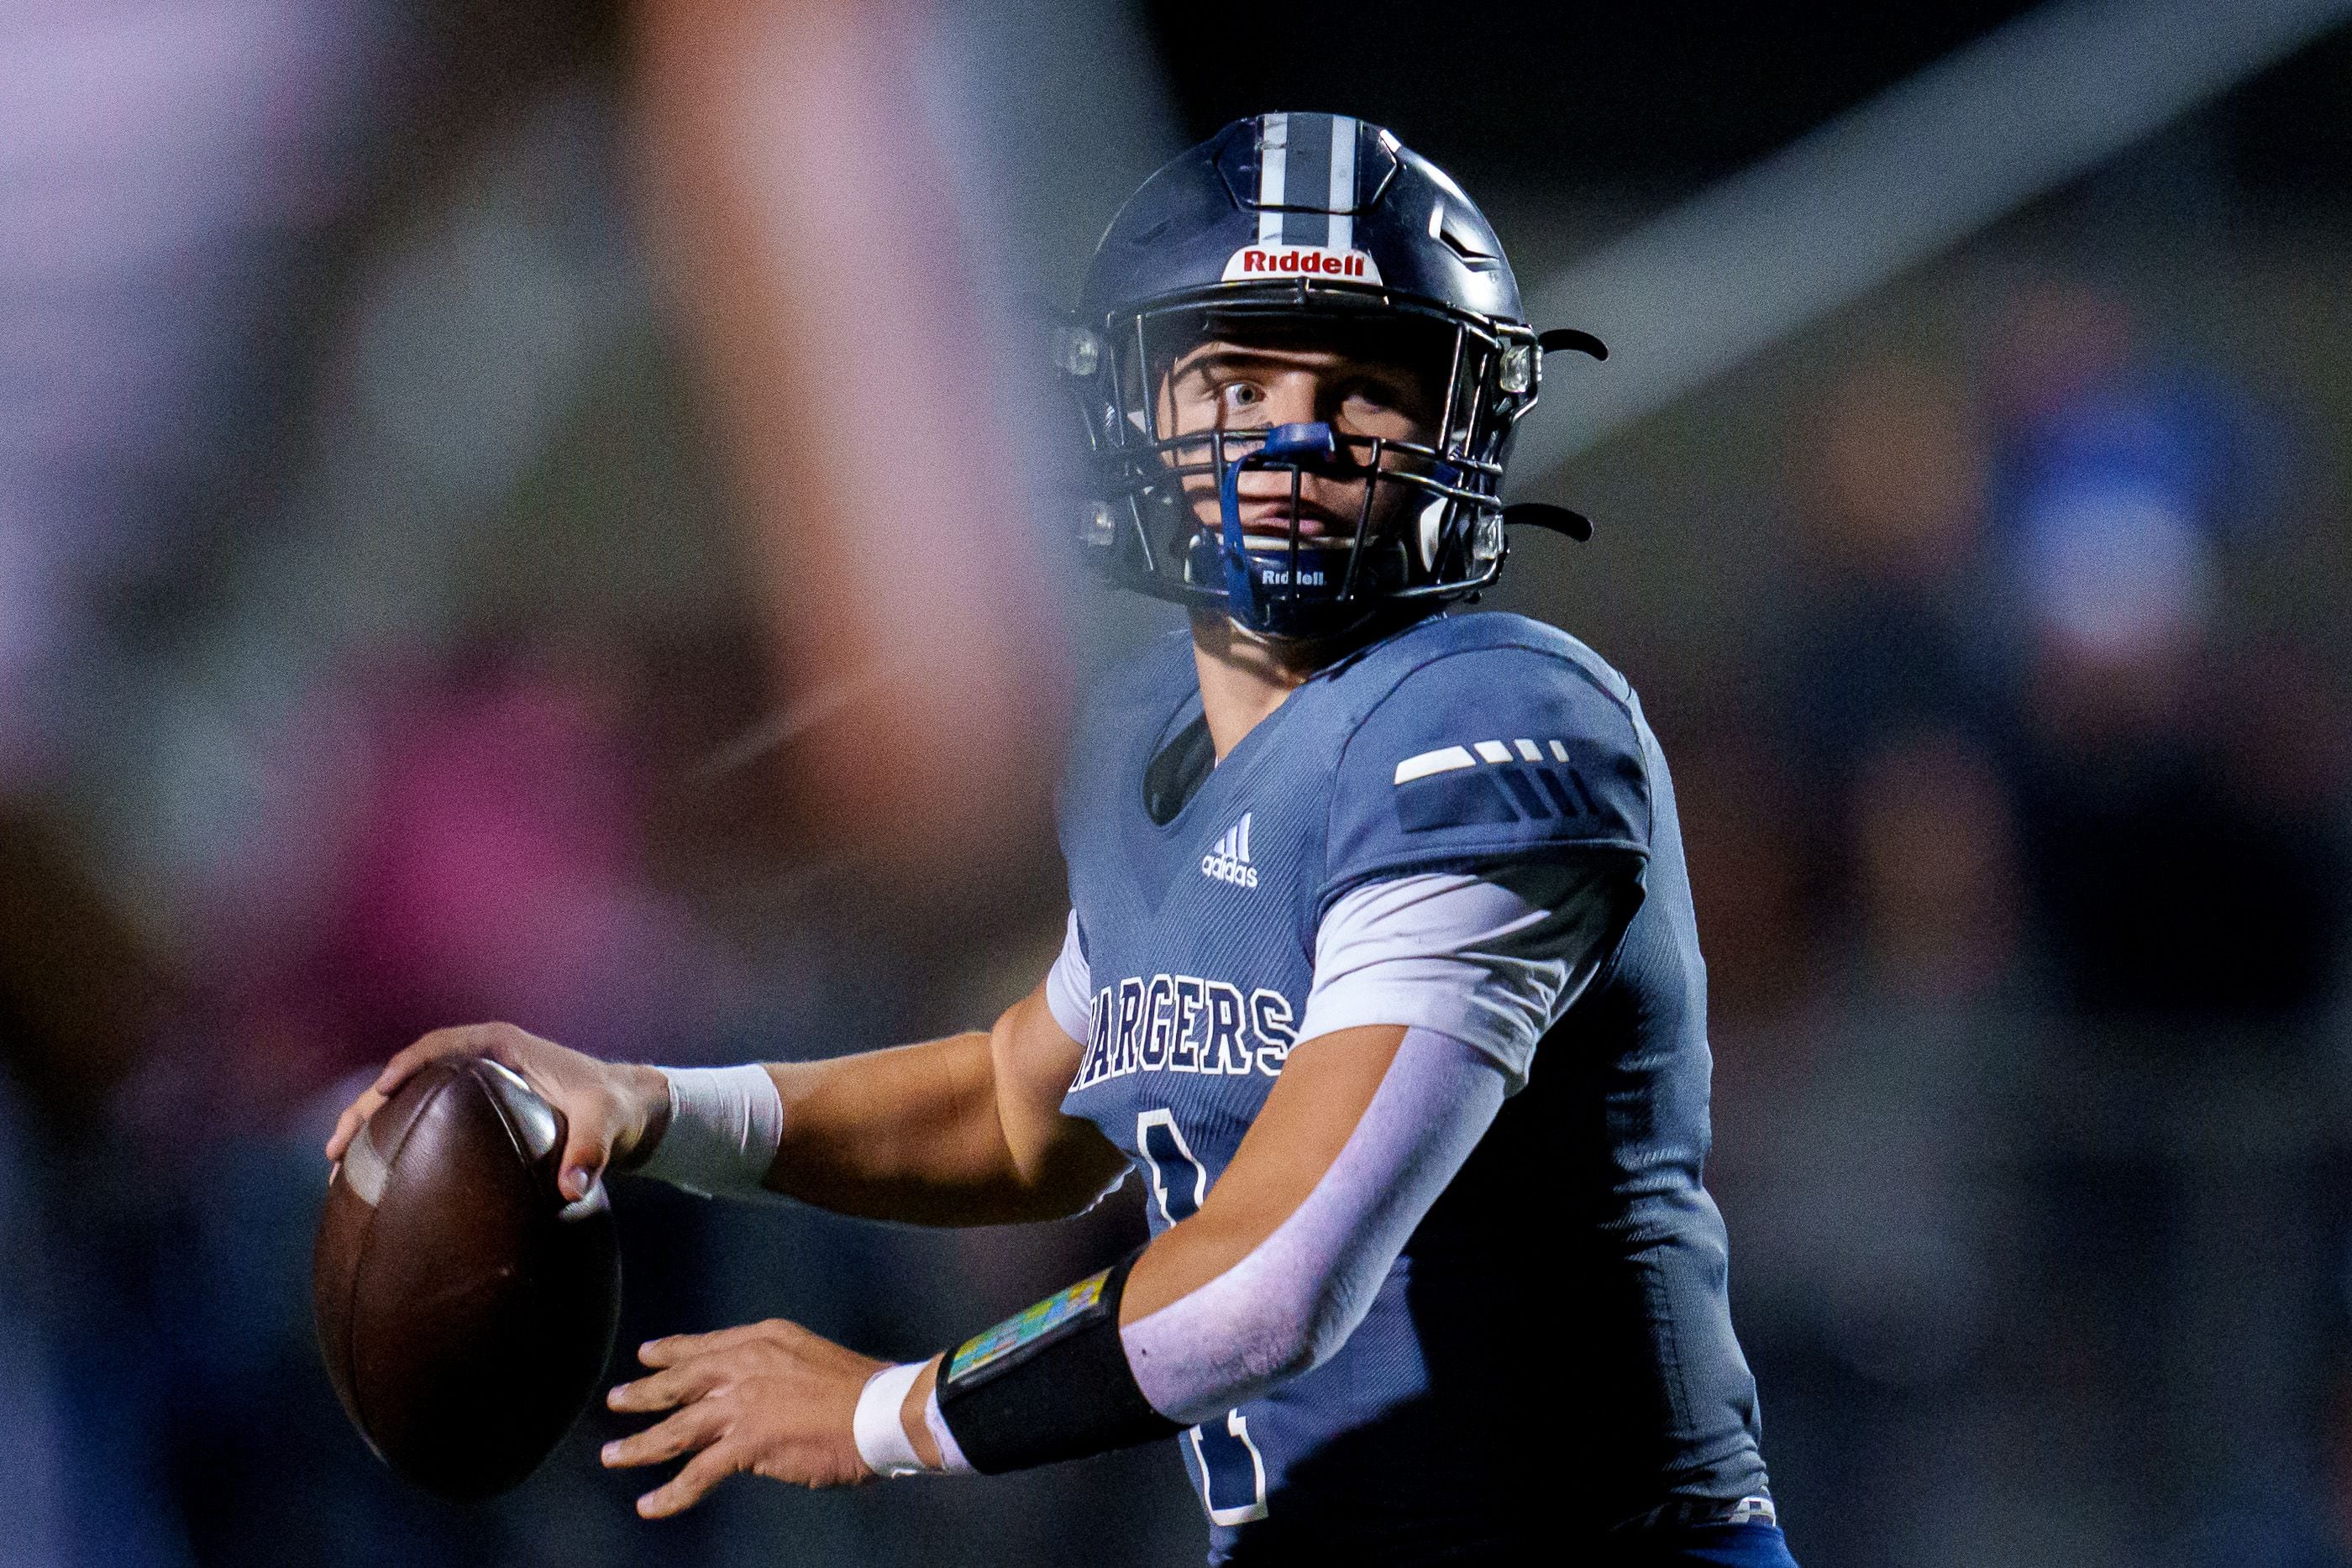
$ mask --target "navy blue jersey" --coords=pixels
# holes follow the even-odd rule
[[[1082,723],[1062,801],[1062,838],[1092,991],[1087,1050],[1063,1108],[1097,1124],[1143,1176],[1154,1234],[1198,1209],[1281,1072],[1310,988],[1317,925],[1334,900],[1370,880],[1600,855],[1638,865],[1644,894],[1605,967],[1540,1043],[1530,1075],[1413,1236],[1356,1332],[1330,1360],[1179,1440],[1213,1525],[1216,1561],[1285,1560],[1343,1547],[1368,1563],[1558,1548],[1678,1500],[1735,1500],[1763,1489],[1754,1387],[1727,1317],[1724,1227],[1699,1178],[1708,1138],[1704,977],[1670,782],[1657,745],[1624,678],[1573,637],[1520,616],[1479,614],[1425,620],[1326,670],[1295,692],[1205,777],[1207,744],[1189,639],[1173,635],[1114,677]]]

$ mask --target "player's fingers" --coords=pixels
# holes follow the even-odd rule
[[[342,1112],[326,1146],[326,1155],[331,1162],[340,1162],[359,1129],[383,1103],[382,1097],[366,1091]]]
[[[725,1429],[723,1414],[698,1401],[643,1431],[606,1443],[600,1451],[600,1459],[606,1468],[629,1468],[667,1461],[691,1450],[703,1448],[717,1439]]]
[[[478,1024],[440,1029],[428,1032],[390,1058],[372,1084],[344,1112],[327,1146],[330,1161],[340,1159],[359,1128],[408,1081],[427,1065],[450,1057],[484,1057],[522,1072],[520,1043],[530,1038],[509,1024]],[[586,1186],[566,1194],[574,1199],[585,1194]]]
[[[362,1125],[394,1094],[400,1086],[429,1062],[467,1050],[471,1029],[446,1029],[431,1031],[394,1055],[380,1071],[378,1077],[343,1111],[325,1149],[330,1162],[340,1161]]]
[[[380,1103],[393,1096],[404,1083],[428,1064],[451,1055],[486,1054],[477,1041],[477,1025],[432,1030],[392,1056],[368,1091]]]
[[[717,1483],[743,1467],[726,1446],[714,1446],[698,1454],[668,1483],[639,1498],[636,1506],[639,1516],[652,1520],[671,1516],[697,1504]]]
[[[722,1370],[706,1358],[698,1358],[693,1362],[614,1386],[607,1395],[607,1407],[619,1412],[646,1413],[667,1409],[705,1395],[723,1381]]]
[[[438,1030],[427,1033],[397,1052],[388,1061],[370,1088],[379,1098],[389,1098],[402,1083],[426,1064],[457,1048],[458,1030]]]
[[[453,1056],[485,1056],[501,1060],[507,1053],[500,1042],[500,1035],[514,1032],[506,1025],[471,1025],[432,1030],[392,1056],[373,1081],[342,1113],[326,1148],[330,1162],[340,1161],[362,1125],[412,1078],[428,1064]]]
[[[758,1325],[743,1325],[702,1333],[667,1336],[642,1343],[638,1353],[641,1363],[646,1366],[659,1368],[676,1365],[693,1357],[730,1347],[751,1336]]]

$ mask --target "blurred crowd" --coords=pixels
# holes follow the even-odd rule
[[[1129,1453],[1020,1478],[812,1497],[740,1481],[683,1523],[645,1526],[592,1456],[613,1425],[595,1412],[541,1476],[489,1509],[444,1507],[394,1483],[342,1420],[316,1361],[306,1292],[327,1125],[374,1062],[431,1026],[498,1016],[600,1053],[684,1062],[831,1054],[982,1023],[1043,974],[1064,910],[1044,810],[1061,705],[1079,670],[1160,620],[1058,575],[1050,442],[1019,359],[1024,294],[1059,292],[1124,186],[1178,144],[1129,37],[1089,7],[1023,3],[986,26],[884,5],[498,7],[465,0],[110,0],[0,18],[0,1556],[26,1564],[1190,1562],[1206,1531],[1170,1456]],[[2352,1557],[2352,1151],[2343,1089],[2352,893],[2352,651],[2344,444],[2324,392],[2233,361],[2034,243],[1961,346],[1817,349],[1787,396],[1756,412],[1751,512],[1708,527],[1754,530],[1773,559],[1745,617],[1675,619],[1707,563],[1632,564],[1601,541],[1577,570],[1637,573],[1668,624],[1555,606],[1529,553],[1507,605],[1555,614],[1630,670],[1675,766],[1713,986],[1719,1192],[1734,1234],[1734,1307],[1764,1388],[1767,1451],[1799,1558],[1815,1567],[2345,1568]],[[1139,1235],[1132,1193],[1064,1227],[941,1236],[634,1186],[620,1193],[628,1301],[623,1339],[783,1314],[881,1355],[935,1349]]]
[[[1838,1500],[1818,1518],[1791,1504],[1811,1561],[1932,1564],[1991,1562],[2336,1564],[2352,1558],[2343,1393],[2352,1302],[2345,1247],[2345,973],[2352,942],[2352,725],[2344,702],[2346,617],[2266,619],[2250,585],[2343,529],[2298,416],[2145,329],[2117,299],[2074,282],[2023,284],[1966,358],[1860,354],[1790,413],[1780,494],[1794,549],[1759,632],[1699,691],[1652,695],[1681,782],[1713,984],[1719,1148],[1712,1176],[1738,1237],[1735,1296],[1767,1396],[1769,1456],[1788,1498]]]
[[[1058,934],[1046,795],[1069,679],[1063,617],[1033,560],[1029,382],[1004,282],[1042,233],[1006,226],[977,177],[1048,113],[972,89],[972,73],[1039,37],[1089,49],[1085,14],[1053,5],[968,27],[897,5],[566,5],[524,12],[470,0],[111,0],[0,17],[0,228],[11,330],[0,354],[0,1555],[11,1563],[476,1563],[1091,1560],[1199,1538],[1180,1474],[1138,1455],[997,1488],[813,1499],[744,1486],[679,1526],[645,1525],[593,1455],[619,1427],[598,1410],[535,1480],[492,1509],[456,1509],[411,1492],[374,1462],[327,1394],[310,1326],[308,1261],[331,1117],[388,1053],[433,1026],[496,1017],[611,1056],[695,1062],[856,1051],[984,1022],[1042,972]],[[884,1232],[790,1208],[733,1212],[639,1184],[622,1193],[628,1306],[621,1356],[647,1336],[786,1314],[873,1352],[912,1355],[1005,1312],[1141,1228],[1130,1208],[1028,1235]],[[1075,213],[1128,177],[1118,166],[1061,183]]]

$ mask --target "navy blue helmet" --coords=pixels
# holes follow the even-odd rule
[[[1515,278],[1489,223],[1450,176],[1382,129],[1347,116],[1292,112],[1240,120],[1156,172],[1115,216],[1097,250],[1058,357],[1086,416],[1094,469],[1082,527],[1085,552],[1115,582],[1182,603],[1217,607],[1250,630],[1284,637],[1324,637],[1474,593],[1496,580],[1506,553],[1500,481],[1513,425],[1536,401],[1544,346],[1606,351],[1582,332],[1538,333],[1527,323]],[[1181,432],[1165,429],[1160,390],[1181,354],[1210,339],[1264,336],[1301,343],[1348,342],[1412,359],[1439,394],[1436,429],[1427,443],[1350,435],[1322,423]],[[1240,476],[1257,469],[1292,475],[1293,504],[1286,539],[1242,529],[1235,491]],[[1306,474],[1367,481],[1353,527],[1307,528],[1296,502]],[[1512,517],[1584,536],[1584,519],[1557,507],[1511,507]],[[1221,527],[1206,527],[1194,503],[1214,489]]]

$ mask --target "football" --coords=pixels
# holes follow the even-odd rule
[[[364,1124],[332,1176],[315,1242],[313,1281],[316,1327],[330,1377],[348,1415],[377,1455],[407,1480],[450,1500],[481,1500],[509,1489],[532,1473],[575,1422],[604,1376],[618,1325],[620,1270],[615,1227],[603,1187],[579,1202],[566,1202],[556,1185],[564,1129],[561,1113],[508,1068],[478,1060],[431,1065],[408,1082]]]

